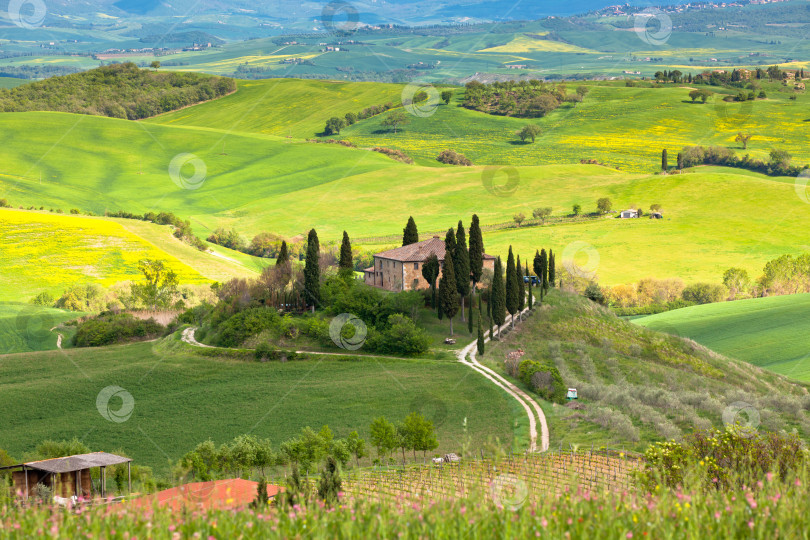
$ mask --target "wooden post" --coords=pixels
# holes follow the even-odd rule
[[[131,462],[127,462],[128,474],[128,495],[131,495]]]
[[[82,497],[81,489],[80,485],[81,485],[80,479],[81,475],[81,470],[77,471],[74,471],[75,479],[75,496],[78,498]]]
[[[105,469],[106,469],[103,465],[101,468],[100,466],[101,472],[101,484],[100,489],[101,499],[105,498],[106,488],[106,473]]]
[[[24,465],[23,464],[23,468],[25,475],[25,499],[27,503],[29,496],[29,494],[28,471],[26,466]]]

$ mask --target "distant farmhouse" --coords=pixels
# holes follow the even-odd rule
[[[629,210],[625,210],[620,213],[620,217],[623,219],[634,218],[638,218],[638,211],[634,209],[627,209]]]
[[[374,266],[364,269],[364,281],[368,285],[396,292],[429,288],[429,284],[422,275],[421,266],[431,255],[436,255],[442,268],[445,257],[445,242],[439,236],[435,236],[431,239],[375,254],[374,259]],[[494,271],[495,257],[484,253],[483,258],[483,268]],[[439,278],[443,274],[440,269]]]

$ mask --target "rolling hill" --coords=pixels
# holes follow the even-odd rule
[[[746,361],[796,380],[810,381],[810,343],[807,336],[810,325],[806,315],[810,306],[810,294],[791,295],[749,299],[690,307],[632,320],[636,324],[655,330],[690,338],[724,355]]]
[[[432,360],[334,359],[326,357],[303,361],[264,363],[199,355],[175,336],[164,341],[101,348],[0,356],[0,409],[17,411],[3,426],[3,448],[14,456],[23,456],[44,439],[60,440],[78,437],[94,449],[109,451],[124,449],[138,464],[151,466],[160,474],[168,473],[168,460],[176,460],[199,443],[210,438],[219,444],[245,433],[270,438],[275,447],[308,425],[318,430],[325,423],[341,438],[356,429],[367,440],[370,420],[381,415],[396,421],[416,410],[435,420],[441,451],[458,451],[466,432],[476,448],[495,436],[508,444],[514,438],[519,415],[501,390],[457,362]],[[95,405],[99,391],[114,384],[132,394],[134,405],[131,418],[119,424],[105,419]],[[120,401],[109,404],[114,411],[121,407]]]
[[[608,310],[581,297],[553,290],[544,303],[521,325],[498,342],[489,344],[483,362],[503,374],[506,353],[522,348],[526,359],[551,363],[559,369],[565,387],[577,387],[579,398],[575,407],[543,404],[550,426],[552,445],[607,446],[614,448],[643,449],[650,441],[677,438],[683,433],[736,420],[769,430],[796,428],[802,437],[810,436],[810,416],[807,412],[807,386],[767,369],[724,357],[690,340],[648,330],[618,318]],[[705,328],[708,336],[710,321],[706,320]],[[755,336],[748,343],[756,343]]]
[[[84,314],[57,309],[18,303],[0,303],[0,355],[15,353],[40,351],[57,349],[57,333],[50,330],[64,322],[77,318]]]

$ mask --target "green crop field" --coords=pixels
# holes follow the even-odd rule
[[[31,81],[23,79],[8,77],[0,77],[0,89],[5,88],[12,88]]]
[[[495,436],[508,445],[512,440],[515,422],[508,396],[480,375],[454,361],[361,359],[353,360],[320,359],[282,363],[264,363],[202,357],[171,337],[168,342],[143,343],[94,349],[73,349],[57,352],[0,356],[0,408],[16,412],[3,423],[3,448],[13,455],[23,456],[43,440],[79,438],[96,450],[125,449],[139,464],[152,466],[161,473],[167,472],[168,460],[175,460],[208,437],[220,444],[247,433],[270,438],[275,447],[308,425],[316,429],[326,424],[341,438],[356,429],[367,439],[370,420],[381,415],[396,421],[416,410],[435,420],[441,451],[458,451],[467,435],[477,447]],[[129,420],[119,423],[105,419],[96,407],[98,392],[111,385],[123,387],[134,399],[134,409]],[[108,405],[113,412],[123,405],[120,397]]]
[[[0,303],[0,355],[12,353],[52,350],[57,349],[57,334],[50,330],[63,322],[77,318],[84,314],[74,312],[17,303]]]
[[[801,381],[810,381],[810,322],[806,316],[810,306],[810,294],[792,295],[750,299],[689,307],[633,320],[635,324],[689,338],[727,356],[740,359]]]

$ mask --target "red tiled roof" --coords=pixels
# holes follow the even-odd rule
[[[239,479],[227,479],[205,482],[191,483],[130,500],[129,504],[137,508],[151,508],[156,504],[162,507],[168,507],[176,511],[186,508],[229,509],[244,507],[251,503],[256,497],[258,482]],[[268,497],[274,497],[283,489],[278,486],[267,484]]]
[[[375,254],[375,257],[404,262],[421,262],[427,259],[431,255],[435,254],[439,261],[443,261],[445,257],[445,242],[437,236],[432,237],[434,238]],[[484,253],[483,259],[494,259],[495,257]]]

